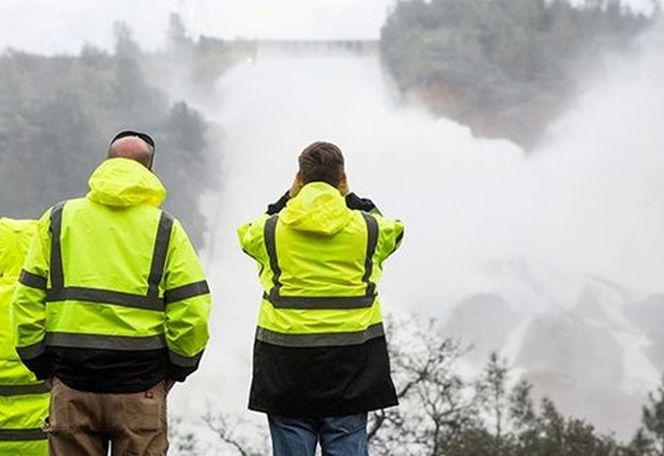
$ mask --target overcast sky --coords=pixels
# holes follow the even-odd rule
[[[138,41],[146,48],[155,48],[163,45],[169,12],[179,12],[194,33],[213,35],[231,39],[238,37],[317,39],[336,38],[378,38],[380,29],[392,0],[20,0],[0,0],[0,48],[12,47],[37,52],[77,52],[85,42],[108,48],[112,40],[112,25],[115,20],[123,20],[131,26]]]
[[[378,38],[380,28],[390,7],[396,0],[0,0],[0,50],[9,47],[42,53],[78,52],[85,42],[108,48],[112,42],[112,25],[115,20],[125,20],[133,29],[136,37],[143,47],[153,49],[163,45],[169,12],[175,11],[180,13],[194,33],[212,35],[232,39],[239,36],[249,38],[284,38],[307,39],[348,38]],[[630,4],[641,8],[649,4],[649,0],[627,0]]]

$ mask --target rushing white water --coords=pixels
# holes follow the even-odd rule
[[[260,293],[254,263],[240,251],[234,229],[259,214],[288,188],[296,170],[296,156],[310,142],[321,139],[337,143],[345,153],[351,190],[375,200],[386,216],[402,218],[407,228],[402,250],[387,262],[380,293],[385,311],[400,314],[410,312],[445,317],[463,297],[482,292],[501,295],[524,317],[514,326],[507,353],[516,358],[526,330],[523,322],[543,313],[574,309],[589,276],[623,286],[635,298],[664,290],[661,277],[664,270],[664,180],[660,178],[664,167],[664,86],[664,69],[661,54],[645,52],[629,60],[617,60],[596,76],[573,110],[556,125],[545,148],[528,156],[511,142],[473,138],[468,128],[446,119],[436,120],[421,107],[399,104],[377,58],[344,54],[313,57],[265,55],[232,69],[219,80],[216,92],[222,104],[206,113],[226,128],[222,190],[203,202],[214,224],[208,250],[204,254],[215,301],[212,322],[212,339],[199,372],[175,392],[173,404],[177,414],[198,413],[207,401],[212,409],[239,412],[246,408],[250,374],[251,350]],[[621,304],[600,321],[617,334],[618,345],[626,354],[638,352],[644,343],[638,330],[623,321]],[[656,382],[656,367],[643,357],[622,366],[634,368],[617,386],[642,393]],[[575,356],[584,356],[583,345]]]

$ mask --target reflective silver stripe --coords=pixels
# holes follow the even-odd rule
[[[264,293],[263,298],[267,300],[276,308],[309,309],[350,309],[371,307],[375,300],[375,296],[343,297],[339,296],[329,297],[302,297],[280,296],[270,296]]]
[[[51,214],[51,256],[50,261],[51,289],[47,290],[47,302],[72,300],[85,301],[118,305],[149,310],[164,310],[163,300],[159,298],[159,288],[167,255],[173,219],[168,213],[162,211],[157,231],[148,282],[148,295],[140,295],[124,292],[83,287],[64,287],[64,276],[62,264],[61,234],[62,230],[62,212],[65,203],[61,203],[53,207]]]
[[[276,213],[266,221],[264,228],[264,239],[267,253],[270,261],[270,265],[273,275],[272,279],[274,285],[270,291],[270,296],[278,296],[281,285],[280,281],[281,271],[278,262],[278,257],[276,251],[276,225],[278,220],[278,216]]]
[[[16,350],[22,360],[30,360],[38,357],[45,352],[45,344],[44,340],[29,346],[23,347],[16,347]]]
[[[164,294],[164,300],[166,304],[180,301],[202,295],[209,294],[210,292],[208,285],[206,281],[201,281],[173,289],[167,290]]]
[[[51,284],[52,288],[57,290],[63,288],[64,282],[61,246],[62,213],[65,202],[61,202],[53,207],[51,211],[50,218],[51,243],[50,268]]]
[[[159,335],[143,337],[118,336],[91,334],[65,333],[63,332],[50,332],[46,334],[46,345],[51,346],[78,348],[101,349],[132,351],[160,349],[166,347],[165,339],[163,334]]]
[[[148,281],[148,297],[156,299],[159,295],[159,285],[163,275],[170,239],[173,222],[173,218],[162,210],[159,222],[153,250],[151,266]]]
[[[0,385],[0,396],[8,397],[9,396],[28,395],[37,394],[41,394],[49,392],[48,385],[43,382],[35,384],[27,385]]]
[[[373,257],[376,249],[378,238],[378,225],[376,220],[372,215],[362,212],[363,217],[367,226],[367,248],[365,260],[365,273],[362,279],[366,284],[367,282],[366,296],[374,296],[376,285],[370,279],[373,269]]]
[[[127,307],[138,308],[149,310],[164,310],[164,305],[163,300],[157,297],[133,294],[129,293],[107,290],[79,287],[67,287],[65,288],[48,290],[46,298],[48,302],[66,301],[70,300],[91,302],[118,305]]]
[[[46,290],[47,286],[47,278],[29,272],[22,268],[19,278],[19,282],[24,285],[33,288],[44,290]]]
[[[257,328],[256,339],[269,344],[287,347],[311,347],[342,346],[357,345],[362,344],[374,338],[384,336],[384,331],[382,323],[378,323],[367,328],[366,330],[354,332],[330,333],[294,334],[288,334],[276,332],[260,327]]]
[[[178,366],[183,367],[196,367],[200,361],[204,352],[202,351],[192,357],[186,357],[169,350],[169,358],[170,362]]]
[[[46,440],[48,436],[40,429],[0,429],[0,441],[23,441]]]

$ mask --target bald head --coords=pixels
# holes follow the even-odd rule
[[[144,165],[146,168],[151,169],[153,159],[154,149],[145,141],[137,136],[125,136],[114,141],[110,144],[107,155],[107,158],[124,158],[134,160]]]

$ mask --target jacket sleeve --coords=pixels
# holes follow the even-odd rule
[[[365,198],[360,197],[352,192],[347,194],[345,198],[346,204],[349,209],[358,210],[369,213],[374,214],[381,214],[379,210],[372,200]]]
[[[393,253],[399,248],[404,234],[404,226],[402,222],[398,220],[386,219],[379,215],[373,214],[378,223],[379,233],[375,254],[375,258],[380,266]]]
[[[184,381],[186,377],[197,369],[205,347],[209,338],[208,323],[211,304],[211,295],[202,268],[192,245],[180,223],[176,220],[173,225],[164,275],[164,299],[166,310],[165,334],[169,357],[169,365],[168,378],[177,381]]]
[[[45,348],[46,320],[46,292],[49,274],[50,248],[50,210],[40,218],[37,227],[37,232],[31,243],[14,293],[10,316],[13,328],[15,328],[15,347],[22,361],[35,375],[40,380],[48,378],[51,374],[49,361]]]
[[[265,225],[265,221],[271,216],[268,214],[264,214],[254,221],[243,225],[237,231],[240,245],[243,251],[248,255],[255,259],[258,263],[263,264],[268,261],[264,243],[263,229]]]
[[[280,199],[273,203],[268,205],[267,208],[266,214],[271,215],[278,213],[285,207],[287,203],[290,198],[288,190],[280,198]]]

